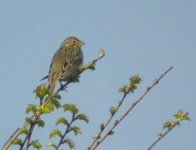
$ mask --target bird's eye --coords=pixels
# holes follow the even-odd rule
[[[73,40],[72,43],[75,44],[76,42],[77,41]]]

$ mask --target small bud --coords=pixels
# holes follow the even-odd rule
[[[83,65],[79,67],[79,71],[80,73],[86,70],[86,66]]]
[[[93,136],[93,139],[100,139],[100,137],[99,133],[95,133]]]
[[[107,134],[109,135],[113,135],[114,133],[115,132],[111,131]]]
[[[104,125],[103,122],[100,126],[101,131],[105,130],[104,129]]]
[[[102,57],[106,56],[105,55],[105,51],[104,50],[100,50],[99,56]]]
[[[88,68],[91,70],[95,70],[95,64],[91,63],[93,64],[90,64]]]
[[[112,116],[117,112],[117,108],[113,106],[109,109],[109,110]]]

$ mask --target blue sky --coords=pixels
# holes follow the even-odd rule
[[[162,124],[167,120],[172,118],[172,115],[180,109],[189,112],[192,121],[187,123],[183,123],[171,133],[155,147],[156,150],[175,149],[182,150],[186,149],[191,150],[195,150],[196,124],[196,84],[195,80],[196,74],[196,1],[194,0],[152,0],[148,1],[144,0],[123,0],[119,1],[109,0],[105,1],[81,0],[76,1],[66,0],[44,0],[40,1],[36,0],[1,0],[0,9],[0,63],[1,73],[0,78],[1,104],[0,115],[1,115],[0,126],[1,135],[0,142],[1,147],[15,129],[22,126],[25,116],[25,109],[27,104],[39,102],[35,99],[33,91],[38,84],[45,83],[39,81],[48,71],[51,59],[54,53],[65,38],[72,35],[78,37],[86,43],[83,50],[86,63],[97,57],[100,48],[106,50],[106,57],[102,60],[98,62],[95,71],[86,71],[81,77],[80,83],[69,85],[67,93],[62,93],[62,99],[64,103],[73,103],[77,105],[82,112],[87,114],[90,118],[90,124],[80,124],[83,134],[73,138],[77,144],[77,150],[81,150],[86,149],[91,142],[92,135],[98,130],[99,124],[105,121],[109,116],[108,110],[111,105],[115,105],[122,95],[117,92],[119,87],[127,82],[129,77],[136,74],[140,74],[143,80],[134,94],[128,96],[124,106],[121,108],[120,113],[123,113],[141,94],[152,82],[156,78],[168,68],[172,65],[174,68],[145,98],[121,124],[115,130],[115,134],[107,139],[99,148],[101,150],[120,149],[129,150],[127,149],[141,150],[145,149],[155,140],[157,135],[162,129]],[[44,117],[46,124],[45,129],[37,129],[32,139],[39,139],[43,144],[43,146],[47,144],[48,140],[49,131],[55,128],[54,123],[56,117],[61,117],[65,114],[59,111]]]

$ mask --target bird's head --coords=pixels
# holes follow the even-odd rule
[[[85,43],[77,38],[72,36],[70,37],[67,38],[67,40],[66,38],[62,44],[63,46],[70,47],[81,48]]]

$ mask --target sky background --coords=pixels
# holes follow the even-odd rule
[[[66,37],[73,35],[84,41],[87,44],[83,47],[84,59],[85,64],[97,57],[100,49],[104,49],[106,53],[105,57],[97,63],[95,71],[87,71],[82,74],[79,84],[72,84],[68,86],[68,92],[61,93],[63,103],[72,103],[76,105],[82,113],[86,113],[90,118],[90,124],[80,123],[82,135],[76,137],[72,136],[73,140],[78,144],[76,150],[85,150],[91,142],[93,134],[99,130],[100,123],[105,122],[110,115],[108,109],[112,106],[117,105],[117,101],[121,98],[122,94],[118,93],[118,88],[128,82],[128,78],[133,75],[138,74],[142,77],[142,81],[135,93],[128,96],[124,105],[121,109],[117,118],[144,92],[147,87],[167,69],[171,66],[175,67],[143,100],[127,117],[115,130],[115,134],[107,139],[100,145],[99,150],[117,150],[121,149],[126,150],[145,150],[156,139],[159,132],[163,131],[162,126],[165,121],[172,119],[172,115],[180,109],[190,113],[191,122],[184,122],[181,126],[176,128],[153,149],[159,150],[194,150],[196,141],[196,46],[196,0],[144,0],[79,0],[75,1],[71,0],[60,0],[56,1],[52,0],[0,0],[0,64],[1,72],[0,77],[1,105],[0,114],[1,118],[0,123],[0,148],[4,143],[17,128],[22,126],[26,116],[25,109],[28,104],[34,104],[38,103],[33,92],[36,86],[47,81],[40,82],[40,79],[47,74],[52,56]],[[49,132],[55,128],[55,119],[58,117],[67,116],[68,114],[61,111],[57,111],[43,117],[46,123],[45,129],[40,128],[35,131],[32,139],[38,139],[43,145],[44,149],[48,149],[44,146],[49,142]],[[12,147],[11,150],[15,150],[19,147]]]

